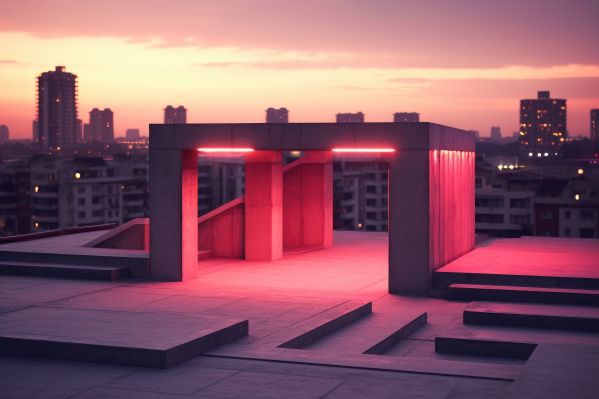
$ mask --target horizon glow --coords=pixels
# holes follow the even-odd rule
[[[279,3],[272,0],[241,1],[229,0],[211,5],[179,0],[169,2],[105,0],[101,9],[111,10],[109,22],[89,24],[97,18],[98,4],[67,0],[56,0],[51,7],[32,0],[4,3],[0,19],[0,123],[9,126],[11,138],[31,138],[31,124],[35,116],[35,78],[59,64],[78,76],[79,118],[87,123],[91,108],[110,108],[114,112],[116,136],[123,136],[127,128],[139,128],[142,135],[147,135],[149,123],[162,122],[165,105],[184,105],[188,110],[188,123],[222,123],[263,122],[267,107],[288,107],[291,122],[333,122],[337,112],[365,112],[366,122],[391,122],[393,112],[419,112],[423,120],[488,134],[491,126],[500,126],[505,137],[519,130],[518,110],[520,98],[535,98],[538,90],[550,90],[553,97],[568,99],[568,129],[572,135],[589,135],[589,109],[599,108],[599,54],[595,49],[599,32],[594,16],[599,14],[599,2],[572,1],[565,6],[552,0],[510,1],[497,3],[466,0],[408,3],[396,0],[379,0],[358,5],[337,0]],[[552,31],[559,25],[559,35]]]

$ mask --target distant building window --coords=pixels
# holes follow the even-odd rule
[[[529,208],[530,204],[530,199],[526,198],[522,199],[510,199],[510,208]]]
[[[504,206],[504,199],[500,197],[479,197],[475,198],[475,207],[496,208],[503,208]]]
[[[595,219],[594,216],[594,212],[591,210],[581,210],[580,213],[580,220],[587,221],[592,221]]]
[[[554,217],[553,212],[547,211],[543,211],[545,212],[541,212],[540,215],[541,219],[548,220],[553,220]]]
[[[565,228],[564,231],[564,236],[566,237],[570,237],[571,235],[571,229],[569,228]]]
[[[595,233],[594,229],[586,228],[582,228],[584,229],[580,229],[580,237],[583,238],[593,238],[595,237]]]
[[[503,215],[499,214],[481,214],[477,213],[476,215],[475,213],[475,222],[478,223],[492,223],[499,224],[504,222],[504,218]]]
[[[571,211],[565,211],[564,214],[565,219],[570,219],[571,217]]]
[[[86,213],[85,211],[82,211],[78,212],[78,218],[80,218],[81,219],[86,217]]]
[[[530,215],[526,214],[527,215],[510,215],[510,224],[529,224],[530,222]]]
[[[83,193],[85,192],[85,188],[84,186],[80,186],[79,188],[78,186],[78,193]]]
[[[349,200],[353,199],[353,193],[351,192],[345,192],[347,193],[343,193],[343,199],[345,200]]]
[[[107,186],[107,192],[108,194],[112,194],[113,192],[113,187],[111,186]]]
[[[103,215],[103,210],[95,210],[94,212],[93,210],[92,216],[95,217],[102,217]]]
[[[366,228],[367,231],[376,231],[376,226],[372,225],[367,225]]]
[[[366,192],[369,193],[376,193],[377,189],[376,191],[376,186],[367,186],[366,188]]]
[[[366,218],[370,220],[376,220],[376,212],[367,212],[366,214]]]
[[[388,206],[388,198],[382,198],[381,200],[382,206]]]
[[[367,199],[366,201],[366,205],[369,206],[376,206],[376,199]]]

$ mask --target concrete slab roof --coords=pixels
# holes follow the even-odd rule
[[[256,150],[329,150],[335,148],[393,148],[397,150],[435,150],[474,151],[474,133],[428,122],[404,123],[384,122],[386,123],[282,123],[278,124],[260,123],[220,124],[150,124],[150,149],[192,149],[202,147],[235,148],[252,148]]]

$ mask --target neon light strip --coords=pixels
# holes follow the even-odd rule
[[[389,148],[333,148],[332,150],[333,152],[346,153],[390,153],[395,152],[395,149]]]
[[[252,152],[255,150],[251,148],[199,148],[197,149],[199,152],[214,153],[241,153]]]

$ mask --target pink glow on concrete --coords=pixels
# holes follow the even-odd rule
[[[434,150],[429,152],[429,232],[430,236],[429,253],[429,263],[433,271],[471,250],[475,244],[474,225],[474,152]]]
[[[391,148],[333,148],[332,151],[338,153],[392,153],[396,151],[395,149]]]
[[[222,257],[243,258],[245,253],[244,246],[245,246],[244,237],[245,214],[244,197],[240,197],[202,216],[198,220],[198,246],[200,251],[211,251],[213,256]]]
[[[198,148],[197,151],[205,153],[246,153],[255,151],[254,149],[250,148]]]
[[[192,150],[183,150],[182,155],[181,186],[181,222],[182,220],[181,229],[182,238],[181,247],[181,257],[182,263],[181,278],[183,281],[197,278],[198,237],[197,223],[185,223],[188,221],[193,221],[197,220],[198,211],[197,196],[198,183],[197,160],[197,153]]]
[[[483,242],[472,251],[458,258],[436,271],[438,272],[497,274],[586,278],[599,278],[599,246],[596,239],[559,238],[541,237],[524,237],[511,239],[491,239]]]
[[[282,157],[280,151],[256,151],[246,154],[245,181],[246,185],[245,200],[245,254],[246,260],[261,261],[270,261],[282,258],[283,244],[283,198]]]
[[[332,246],[333,236],[332,216],[333,188],[332,153],[328,151],[307,151],[304,157],[287,166],[284,171],[283,188],[283,244],[285,248],[292,248],[308,246],[326,248]]]

